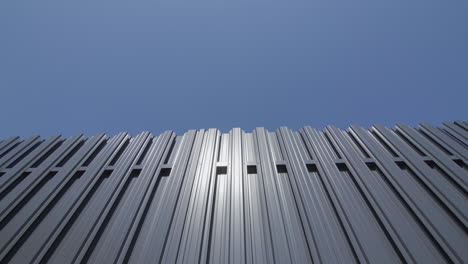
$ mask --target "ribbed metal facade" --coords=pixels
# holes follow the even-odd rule
[[[467,198],[468,122],[452,122],[440,127],[422,124],[416,128],[401,124],[392,129],[377,125],[368,130],[354,126],[344,131],[330,126],[321,131],[308,126],[296,132],[284,127],[272,132],[259,127],[250,134],[236,128],[225,134],[216,129],[191,131],[179,136],[169,131],[157,136],[147,132],[132,137],[124,133],[111,137],[101,134],[89,138],[79,135],[66,139],[56,135],[45,140],[38,137],[23,139],[14,137],[0,141],[0,263],[197,263],[421,263],[468,263]]]

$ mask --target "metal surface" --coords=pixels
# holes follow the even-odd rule
[[[122,133],[110,138],[103,134],[89,138],[79,135],[66,139],[57,135],[44,140],[37,136],[26,139],[15,137],[0,140],[0,263],[6,263],[207,263],[468,263],[468,257],[468,145],[468,122],[452,122],[440,127],[424,124],[414,128],[401,124],[392,129],[377,125],[368,130],[355,126],[342,130],[330,126],[321,131],[308,127],[296,132],[284,127],[272,132],[260,127],[248,134],[238,128],[222,134],[218,129],[191,131],[178,136],[168,130],[157,137],[146,131],[135,137]]]

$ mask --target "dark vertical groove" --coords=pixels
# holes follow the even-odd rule
[[[114,157],[109,164],[109,166],[114,166],[116,163],[120,158],[128,146],[130,142],[130,139],[126,139],[125,143],[122,146]]]
[[[385,149],[394,157],[398,157],[398,155],[390,146],[381,136],[374,131],[370,132],[372,133],[370,134],[374,136],[374,137],[384,148]]]
[[[341,218],[337,208],[331,197],[331,195],[329,191],[326,187],[324,182],[322,173],[318,171],[317,174],[318,179],[321,185],[321,186],[325,193],[332,210],[337,221],[346,238],[352,253],[355,259],[353,260],[357,263],[359,262],[359,258],[356,251],[358,250],[358,249],[354,247],[354,242],[353,244],[350,235],[346,230],[345,224],[343,222],[344,219]],[[359,246],[360,247],[359,243],[357,246]],[[359,249],[360,251],[363,249]]]
[[[78,150],[85,144],[86,140],[81,140],[68,154],[64,156],[62,160],[55,166],[58,167],[63,167],[70,158],[73,157]]]
[[[349,132],[347,132],[348,137],[349,137],[356,147],[356,148],[360,150],[364,157],[369,158],[370,158],[370,155],[365,150],[362,145],[361,145],[353,134]]]
[[[432,143],[442,151],[446,154],[449,155],[454,155],[449,150],[436,141],[425,132],[423,130],[419,129],[420,134]]]
[[[89,165],[101,151],[106,145],[108,141],[107,139],[102,141],[99,145],[93,152],[86,160],[83,164],[82,166],[85,167],[89,166]]]
[[[127,252],[126,253],[125,257],[123,259],[123,263],[128,263],[130,259],[132,253],[136,242],[140,233],[149,209],[151,205],[151,202],[149,202],[143,210],[142,216],[140,221],[137,224],[135,234],[131,239],[131,241]],[[154,189],[150,190],[149,201],[154,201],[153,200],[154,196],[159,185],[161,179],[159,176],[155,184]]]
[[[165,158],[164,163],[164,164],[168,164],[169,161],[174,149],[175,143],[176,145],[176,140],[178,139],[174,138],[170,144],[170,147]]]
[[[52,148],[45,153],[35,162],[31,166],[31,168],[36,168],[40,166],[46,159],[62,145],[64,141],[62,140],[58,142],[57,142]]]
[[[153,138],[151,138],[146,146],[144,150],[138,159],[135,165],[141,165],[141,164],[145,158],[147,154],[153,143]]]
[[[404,135],[399,131],[397,130],[393,132],[397,135],[407,144],[416,152],[421,156],[426,156],[426,154],[418,147],[412,142]]]
[[[78,218],[80,214],[94,195],[96,191],[106,178],[109,178],[113,171],[111,170],[105,170],[99,177],[98,181],[95,184],[82,202],[66,224],[65,226],[49,248],[42,259],[38,261],[41,263],[47,263],[50,258],[54,252],[58,247],[59,243],[63,240],[67,232],[71,228],[73,224]]]
[[[451,133],[445,129],[441,129],[441,131],[447,135],[455,141],[461,145],[466,147],[468,145],[466,144],[458,138]]]
[[[468,234],[468,230],[467,229],[462,222],[460,222],[459,218],[455,215],[453,213],[446,205],[443,201],[440,200],[436,194],[434,194],[432,190],[426,186],[426,185],[415,173],[405,162],[397,162],[397,164],[400,168],[401,170],[405,171],[410,175],[412,176],[414,180],[418,182],[423,189],[434,199],[440,207],[444,209],[444,210],[450,217],[460,228],[460,229],[466,231],[464,232]]]
[[[357,182],[355,177],[351,172],[348,167],[345,163],[340,163],[338,166],[340,171],[346,173],[353,183],[355,188],[358,190],[359,194],[361,197],[365,202],[365,204],[372,214],[374,218],[377,222],[383,232],[384,232],[385,236],[392,246],[394,251],[396,252],[398,256],[400,261],[403,263],[407,263],[402,253],[399,248],[395,243],[385,226],[382,222],[374,208],[372,207],[370,202]]]
[[[4,258],[0,263],[8,263],[21,246],[28,238],[31,234],[42,221],[45,217],[61,198],[69,189],[73,184],[78,179],[85,173],[82,170],[75,172],[71,179],[51,202],[47,205],[45,209],[32,223],[21,236],[19,240],[16,242],[14,247],[7,254]]]
[[[213,178],[214,184],[212,202],[212,209],[209,215],[204,218],[211,220],[210,221],[211,225],[210,223],[208,234],[208,238],[204,238],[208,240],[207,253],[206,252],[207,258],[207,262],[209,262],[212,248],[213,237],[212,236],[214,227],[213,223],[214,219],[216,204],[216,198],[218,190],[217,181],[218,183],[218,177],[221,175],[225,175],[223,171],[217,169],[219,168],[217,168],[214,179]],[[219,150],[217,159],[219,162],[219,155],[220,151]],[[222,149],[219,146],[218,150]],[[202,255],[203,254],[200,254],[200,259]]]
[[[5,188],[3,192],[0,193],[0,201],[12,190],[28,176],[31,172],[23,172],[11,183],[9,184],[7,188]],[[3,220],[0,224],[0,230],[3,228],[4,222]]]
[[[341,159],[342,158],[338,151],[337,150],[335,146],[332,142],[330,138],[327,133],[324,133],[324,136],[328,143],[331,147],[334,153],[338,158],[339,159]]]
[[[444,258],[448,263],[453,263],[450,258],[430,232],[421,220],[415,213],[407,203],[407,202],[400,194],[395,188],[383,174],[382,170],[374,163],[368,163],[367,165],[371,171],[375,171],[383,181],[386,185],[395,195],[406,210],[411,216],[412,218],[424,232],[425,235],[429,237],[431,241],[438,251]]]
[[[15,214],[33,197],[50,179],[58,173],[54,170],[53,172],[49,172],[29,193],[23,198],[17,206],[6,215],[4,219],[0,225],[1,226],[1,230],[7,222],[8,223]]]
[[[431,160],[425,162],[426,164],[440,175],[449,182],[461,193],[465,195],[465,198],[468,198],[468,194],[453,178],[448,175],[448,173],[433,161]]]
[[[7,168],[12,168],[17,164],[24,158],[37,148],[43,141],[41,141],[36,143],[32,146],[26,151],[17,158],[6,167]]]
[[[87,263],[93,251],[101,237],[103,233],[110,221],[112,216],[114,213],[122,198],[126,192],[130,183],[132,180],[140,175],[141,171],[140,169],[134,169],[136,170],[132,170],[129,176],[125,181],[124,185],[118,194],[116,199],[106,216],[105,215],[103,223],[99,226],[98,230],[86,252],[82,260],[81,259],[81,263]],[[76,257],[74,260],[75,261]]]
[[[10,152],[22,142],[20,141],[18,142],[17,142],[11,146],[5,151],[2,153],[0,153],[0,158],[4,157],[6,155]]]

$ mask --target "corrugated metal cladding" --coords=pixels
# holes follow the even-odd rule
[[[58,135],[45,139],[35,136],[25,140],[15,137],[0,141],[0,249],[0,262],[5,263],[183,263],[205,262],[219,263],[468,263],[467,200],[468,122],[453,122],[438,128],[425,123],[416,128],[401,124],[392,129],[377,125],[368,130],[354,126],[344,131],[330,126],[321,131],[308,127],[296,132],[284,127],[272,132],[259,127],[249,134],[237,128],[223,134],[217,129],[191,131],[179,136],[169,131],[157,136],[144,132],[134,137],[122,133],[110,138],[103,134],[89,138],[79,135],[66,139]]]

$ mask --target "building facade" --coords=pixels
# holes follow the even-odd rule
[[[307,126],[295,132],[283,126],[274,132],[258,127],[249,134],[237,128],[225,133],[215,129],[189,131],[182,135],[167,131],[159,135],[144,132],[133,137],[123,132],[111,137],[101,134],[88,138],[78,135],[68,138],[57,136],[43,139],[37,136],[26,139],[13,137],[0,141],[0,263],[309,263],[468,263],[468,257],[468,166],[468,122],[459,121],[447,123],[440,127],[422,124],[415,128],[402,124],[391,129],[377,124],[368,130],[354,125],[344,131],[330,125],[321,131]]]

